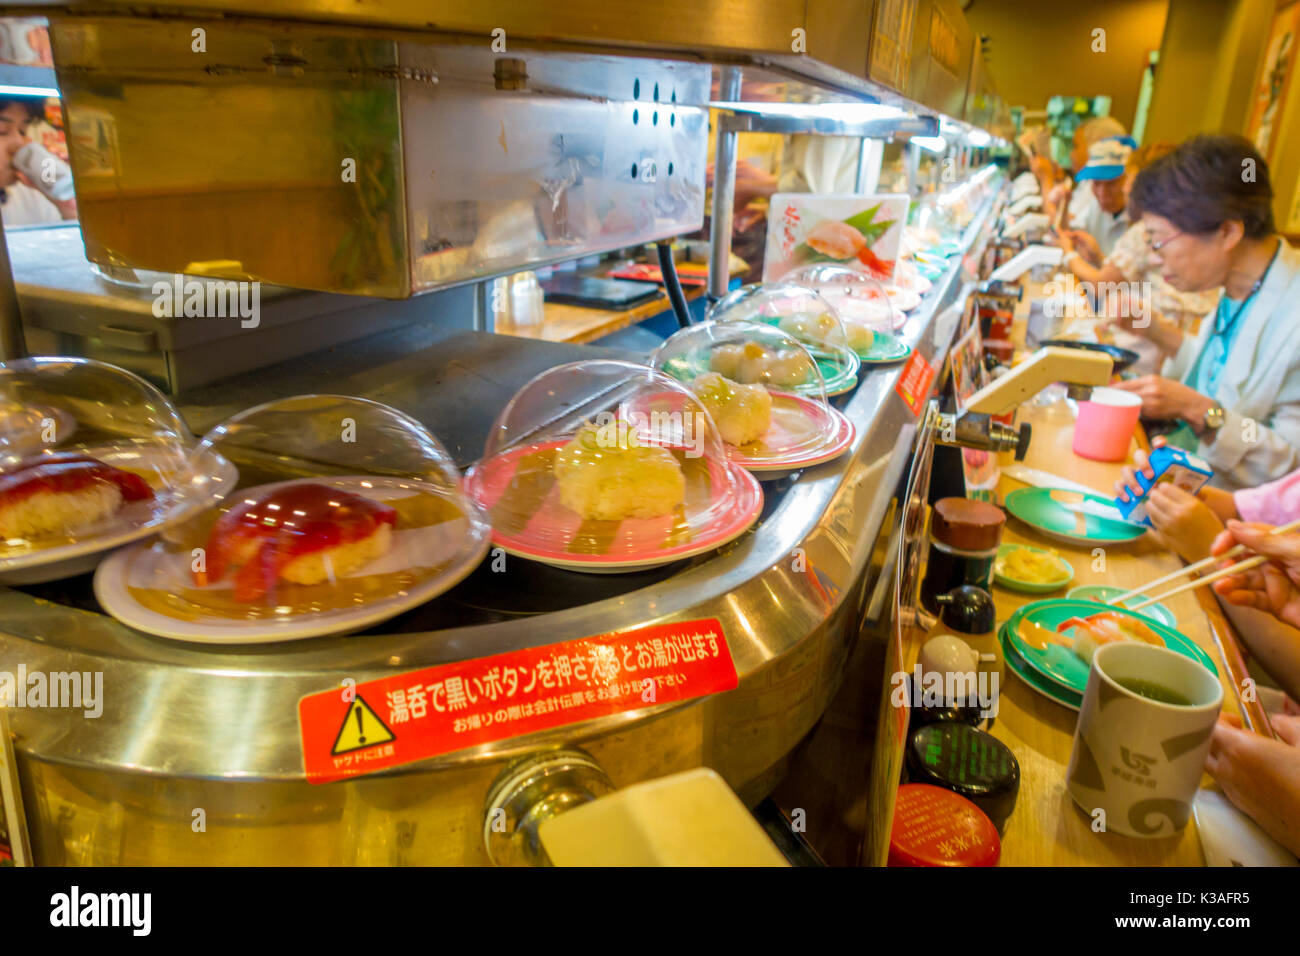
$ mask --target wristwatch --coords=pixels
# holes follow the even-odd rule
[[[1206,411],[1203,418],[1206,429],[1210,431],[1216,431],[1224,426],[1225,420],[1225,411],[1222,405],[1215,401]]]

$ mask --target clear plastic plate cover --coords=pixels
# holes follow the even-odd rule
[[[673,335],[654,352],[650,362],[699,394],[715,420],[733,461],[758,471],[790,470],[828,459],[843,450],[846,433],[853,434],[846,418],[828,404],[821,374],[827,360],[814,354],[777,326],[744,321],[711,321],[688,327]]]
[[[703,402],[687,387],[666,374],[643,365],[609,360],[587,360],[551,368],[526,384],[503,409],[488,438],[483,458],[469,470],[465,487],[491,518],[495,542],[510,552],[558,566],[591,571],[617,571],[663,563],[711,550],[743,533],[757,518],[762,502],[761,490],[751,476],[730,462],[716,425]]]
[[[896,308],[885,286],[877,279],[856,270],[835,264],[823,263],[803,266],[788,275],[791,280],[813,289],[836,310],[844,324],[850,347],[859,352],[871,346],[871,337],[865,333],[870,330],[892,332],[905,322],[906,316]]]
[[[706,312],[706,321],[723,322],[753,322],[774,326],[794,337],[812,353],[818,364],[826,394],[839,395],[851,390],[857,383],[857,374],[860,364],[850,334],[836,309],[823,297],[807,286],[782,281],[748,285],[735,290],[712,305]],[[863,335],[861,330],[854,329],[860,346]],[[792,390],[799,391],[798,383],[791,383]]]
[[[88,359],[45,357],[0,362],[0,571],[58,561],[103,550],[146,535],[173,520],[198,496],[228,492],[233,476],[228,464],[212,458],[193,459],[194,439],[175,407],[152,385],[126,370]]]
[[[461,489],[458,471],[446,450],[419,422],[388,406],[357,398],[329,395],[304,395],[272,402],[244,411],[209,431],[193,456],[217,455],[238,467],[238,486],[228,497],[100,567],[96,588],[109,612],[140,629],[180,638],[302,636],[365,626],[435,597],[459,581],[480,562],[488,547],[489,525]]]

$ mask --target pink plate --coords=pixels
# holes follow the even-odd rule
[[[741,535],[753,525],[762,510],[763,498],[760,483],[739,465],[700,458],[682,460],[687,472],[687,504],[676,513],[648,519],[627,519],[620,521],[588,521],[560,503],[559,491],[546,466],[528,468],[524,460],[530,456],[541,462],[567,441],[553,440],[509,449],[476,464],[465,477],[465,491],[489,516],[493,526],[493,542],[506,552],[559,567],[589,572],[627,572],[672,562],[713,550]],[[518,497],[511,507],[501,506],[507,490]]]
[[[826,462],[844,453],[852,443],[855,433],[854,425],[837,409],[802,396],[772,391],[772,424],[762,438],[742,446],[728,446],[730,461],[754,472],[786,472]]]

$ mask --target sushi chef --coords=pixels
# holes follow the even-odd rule
[[[1267,164],[1251,142],[1239,136],[1199,135],[1137,174],[1130,192],[1130,205],[1146,229],[1151,251],[1165,281],[1181,291],[1225,290],[1214,311],[1203,320],[1195,336],[1159,316],[1116,319],[1122,327],[1146,336],[1166,356],[1161,375],[1147,375],[1116,385],[1141,397],[1145,418],[1178,420],[1181,424],[1169,440],[1211,463],[1216,486],[1231,491],[1280,478],[1300,466],[1300,338],[1295,332],[1300,316],[1300,254],[1276,233],[1272,210],[1273,195]]]

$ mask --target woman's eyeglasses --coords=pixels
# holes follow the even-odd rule
[[[1149,249],[1153,252],[1158,252],[1175,239],[1187,234],[1182,232],[1177,232],[1172,235],[1160,240],[1156,242],[1152,242],[1148,239],[1147,244]]]

